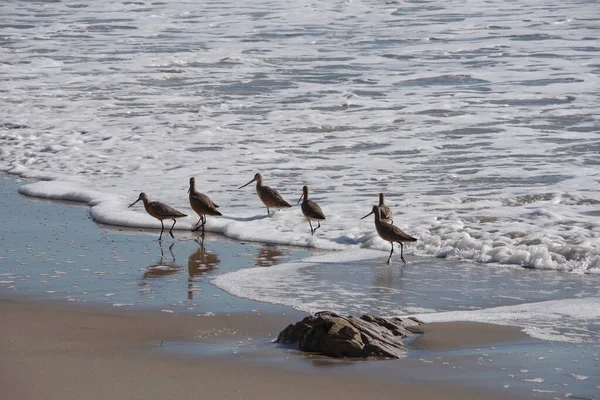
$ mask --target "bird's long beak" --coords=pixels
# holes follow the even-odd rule
[[[363,219],[367,217],[372,214],[373,214],[373,211],[370,212],[370,213],[361,218],[362,219]]]
[[[138,202],[140,201],[139,197],[138,200],[135,201],[135,202],[128,206],[128,208],[132,207],[134,205]]]
[[[298,205],[303,198],[304,197],[304,193],[303,193],[297,203]]]
[[[257,179],[252,179],[251,181],[244,185],[238,188],[239,189],[243,188],[247,186],[253,182],[257,181],[255,180]]]

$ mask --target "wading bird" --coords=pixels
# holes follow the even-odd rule
[[[238,188],[239,189],[247,186],[253,182],[256,182],[256,189],[258,196],[266,207],[269,215],[270,213],[269,207],[280,209],[283,208],[289,208],[292,206],[283,199],[277,190],[269,187],[262,184],[263,180],[261,173],[256,173],[254,177],[251,181],[244,185]]]
[[[199,225],[192,230],[194,232],[201,228],[202,228],[202,236],[204,236],[205,231],[204,227],[206,222],[206,215],[216,216],[220,216],[223,214],[216,209],[220,206],[212,202],[210,198],[202,193],[198,192],[195,185],[195,177],[190,177],[190,186],[188,191],[189,195],[189,200],[191,208],[198,214],[200,218],[196,225]]]
[[[417,239],[405,233],[398,227],[386,222],[381,221],[380,211],[378,206],[374,206],[371,212],[360,219],[365,218],[374,213],[375,226],[378,233],[381,238],[389,242],[392,245],[389,257],[387,261],[389,265],[393,251],[394,242],[398,242],[401,247],[401,258],[405,265],[406,262],[403,256],[403,242],[415,242]]]
[[[303,193],[299,200],[298,199],[297,205],[304,197],[301,207],[302,212],[308,221],[311,229],[311,235],[314,235],[314,233],[320,226],[320,220],[325,220],[326,218],[321,208],[318,204],[311,200],[309,200],[308,190],[308,186],[303,186]],[[311,222],[311,220],[315,220],[318,222],[318,226],[313,229]]]
[[[164,228],[163,219],[172,219],[174,222],[169,231],[169,234],[174,238],[172,230],[176,222],[176,218],[186,217],[187,215],[163,203],[155,201],[150,202],[147,195],[143,192],[139,194],[139,198],[127,208],[131,207],[141,200],[143,201],[144,207],[147,213],[161,222],[161,232],[158,240],[161,241]]]

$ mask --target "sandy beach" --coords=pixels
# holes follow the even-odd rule
[[[599,143],[600,120],[598,4],[592,0],[380,1],[280,2],[268,0],[197,1],[0,1],[1,73],[0,150],[0,400],[78,399],[402,399],[600,399],[600,238]],[[398,359],[336,359],[273,343],[280,330],[320,310],[354,317],[415,318],[425,323],[393,353]],[[378,212],[364,219],[377,203],[389,207],[392,226],[380,224]]]
[[[572,386],[547,372],[556,366],[549,362],[542,368],[535,361],[556,353],[559,364],[573,357],[577,348],[531,339],[517,327],[474,322],[429,323],[422,327],[425,333],[407,340],[407,358],[391,361],[334,360],[316,355],[309,355],[270,343],[284,327],[307,315],[291,308],[232,296],[209,283],[212,276],[242,268],[276,268],[278,263],[311,255],[307,249],[232,241],[210,233],[202,244],[190,232],[176,231],[176,239],[161,245],[155,242],[156,231],[137,231],[97,225],[87,215],[87,208],[70,203],[43,201],[17,195],[17,181],[2,179],[0,197],[3,206],[13,210],[3,221],[10,231],[2,236],[2,277],[0,285],[0,350],[3,397],[10,400],[84,398],[97,399],[157,399],[198,396],[219,399],[293,399],[297,398],[336,399],[397,399],[399,394],[428,399],[456,399],[555,398],[556,391],[543,388],[537,376],[544,376],[548,388]],[[595,362],[581,356],[577,367],[588,375]],[[589,379],[585,390],[594,390]]]
[[[209,359],[168,356],[151,351],[160,346],[161,340],[180,340],[193,341],[200,337],[210,340],[252,337],[270,338],[286,323],[284,318],[250,315],[195,317],[147,312],[121,312],[90,307],[68,307],[42,304],[38,302],[2,298],[1,303],[1,375],[4,399],[54,399],[77,398],[100,399],[139,399],[189,398],[193,396],[218,399],[299,399],[303,398],[328,399],[397,399],[400,392],[404,396],[418,396],[425,399],[494,399],[517,398],[514,394],[490,393],[458,386],[403,382],[392,383],[352,373],[341,376],[325,368],[300,371],[226,359]]]

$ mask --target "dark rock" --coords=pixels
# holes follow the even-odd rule
[[[297,344],[302,351],[315,352],[334,357],[371,357],[400,358],[404,353],[403,339],[418,330],[418,326],[424,323],[416,319],[412,318],[403,319],[397,318],[388,319],[368,314],[359,318],[352,316],[344,317],[330,311],[321,311],[285,328],[279,335],[276,342],[287,344]]]

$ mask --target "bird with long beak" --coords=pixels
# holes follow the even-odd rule
[[[194,232],[201,228],[202,228],[202,237],[205,233],[206,215],[216,216],[220,216],[223,214],[217,210],[219,206],[212,201],[209,197],[204,194],[197,191],[195,184],[195,178],[191,177],[189,182],[190,186],[188,190],[189,196],[190,207],[198,214],[200,218],[192,232]]]
[[[301,207],[302,212],[308,221],[311,229],[311,235],[314,235],[314,233],[320,226],[320,220],[325,220],[326,218],[321,208],[317,203],[313,201],[308,198],[308,188],[305,184],[303,187],[303,193],[297,203],[298,204],[304,197]],[[311,220],[315,220],[318,222],[318,226],[313,229],[311,222]]]
[[[283,199],[277,190],[263,185],[263,179],[261,173],[256,173],[254,177],[251,181],[244,185],[238,188],[239,189],[243,188],[256,181],[256,191],[260,199],[266,207],[269,215],[270,213],[269,207],[280,209],[283,208],[288,208],[293,207]]]
[[[128,206],[128,208],[131,207],[141,200],[147,213],[161,222],[161,232],[158,240],[161,241],[164,228],[163,219],[173,219],[173,224],[170,229],[169,233],[173,239],[174,237],[172,230],[176,223],[176,218],[186,217],[187,215],[163,203],[156,201],[150,202],[147,196],[143,191],[135,202]]]
[[[391,259],[395,242],[399,243],[401,247],[401,258],[405,265],[406,262],[403,256],[403,242],[415,242],[417,239],[405,233],[398,227],[386,222],[382,221],[380,211],[378,206],[374,206],[371,212],[360,219],[365,218],[374,213],[375,227],[380,237],[391,244],[391,251],[387,263],[389,264]]]

